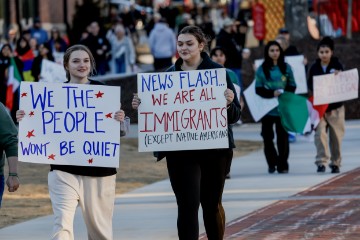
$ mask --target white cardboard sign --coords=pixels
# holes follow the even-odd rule
[[[350,69],[352,70],[343,71],[336,74],[330,74],[315,76],[313,77],[314,101],[314,105],[326,104],[344,101],[358,98],[359,82],[359,75],[357,69]]]
[[[179,71],[159,73],[140,73],[137,75],[138,87],[138,94],[141,101],[138,112],[139,152],[206,149],[223,148],[228,148],[227,115],[226,100],[223,92],[227,89],[226,78],[226,72],[224,68],[219,69],[198,70],[190,71]]]
[[[20,105],[20,109],[25,110],[25,117],[20,121],[19,128],[19,160],[25,162],[48,164],[87,166],[114,167],[119,167],[120,145],[120,123],[114,119],[114,113],[120,109],[120,88],[116,87],[79,84],[37,83],[21,82]]]

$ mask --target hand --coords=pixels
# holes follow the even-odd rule
[[[335,70],[334,73],[336,75],[340,73],[342,71],[340,70]]]
[[[141,99],[139,98],[137,93],[135,93],[132,101],[132,108],[136,110],[137,108],[138,110],[138,108],[141,103]]]
[[[120,111],[115,112],[114,119],[121,122],[124,122],[125,116],[125,112],[122,110],[118,110]]]
[[[225,99],[226,97],[227,105],[227,106],[231,104],[233,102],[234,96],[234,92],[230,89],[226,89],[224,93]]]
[[[281,95],[284,91],[283,89],[278,89],[274,91],[274,96],[277,97]]]
[[[19,188],[20,182],[18,176],[8,176],[6,183],[8,187],[8,191],[11,192],[15,192]]]
[[[24,110],[17,110],[16,112],[16,116],[17,122],[19,122],[24,118],[25,114]]]

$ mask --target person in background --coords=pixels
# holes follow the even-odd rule
[[[110,68],[112,73],[129,73],[133,72],[136,60],[136,56],[135,49],[132,42],[131,38],[126,35],[125,29],[122,24],[117,24],[114,28],[114,30],[109,30],[106,36],[110,43],[111,47],[111,52],[112,58],[110,62]]]
[[[149,44],[151,52],[154,58],[154,71],[160,71],[164,70],[172,65],[172,58],[176,52],[176,39],[174,34],[172,30],[168,26],[165,19],[161,18],[155,25],[149,36]]]
[[[7,187],[9,192],[16,192],[20,185],[17,166],[18,164],[18,140],[17,136],[18,134],[17,129],[14,123],[8,113],[4,105],[0,102],[0,207],[1,209],[2,198],[5,186],[5,180],[4,171],[5,159],[7,159],[8,165],[8,176],[6,182]]]
[[[317,166],[317,172],[322,173],[326,172],[326,166],[329,160],[331,161],[329,166],[331,169],[331,173],[339,173],[342,159],[341,150],[342,138],[343,140],[345,129],[345,110],[343,101],[329,104],[324,116],[321,118],[319,123],[315,130],[314,142],[316,147],[316,159],[315,163]],[[343,66],[340,62],[339,59],[334,56],[334,41],[329,37],[325,37],[317,44],[317,51],[318,57],[309,69],[308,80],[309,95],[313,97],[313,86],[314,76],[329,74],[336,74],[340,71],[344,70]]]
[[[37,44],[39,44],[46,43],[48,40],[48,35],[47,31],[42,28],[41,26],[41,22],[39,18],[35,18],[34,21],[33,27],[29,29],[30,31],[31,37],[37,39]]]
[[[39,44],[39,55],[36,57],[35,58],[32,65],[31,73],[35,80],[33,81],[38,82],[40,79],[41,69],[42,65],[42,61],[45,59],[53,62],[54,60],[54,58],[50,49],[51,49],[49,43]]]
[[[257,69],[255,76],[256,76],[256,93],[263,98],[275,98],[282,94],[284,91],[295,92],[296,88],[296,84],[294,78],[290,65],[285,62],[283,50],[278,42],[274,41],[269,41],[265,47],[264,52],[264,61],[261,66]],[[264,144],[264,151],[268,167],[268,172],[272,175],[276,170],[280,173],[288,173],[289,169],[288,159],[289,155],[289,143],[287,131],[283,128],[277,107],[275,107],[261,119],[262,125],[261,133]],[[274,124],[276,128],[277,151],[275,148],[274,143],[274,132],[273,128]]]
[[[172,187],[176,197],[178,208],[178,217],[177,222],[179,240],[197,240],[199,237],[199,229],[198,214],[200,203],[202,207],[204,223],[208,239],[218,240],[222,240],[224,236],[225,226],[225,213],[222,204],[222,197],[228,165],[232,155],[232,150],[235,146],[234,143],[233,134],[230,124],[234,124],[239,120],[241,113],[241,108],[235,93],[235,89],[227,73],[226,78],[227,88],[224,93],[227,107],[229,148],[221,149],[192,150],[157,152],[158,161],[166,157],[168,171]],[[177,71],[187,71],[220,68],[224,67],[212,61],[206,52],[207,42],[208,40],[200,28],[195,26],[189,26],[182,29],[179,33],[177,39],[177,50],[180,57],[168,70],[168,72]],[[132,103],[134,109],[138,109],[141,101],[135,93]]]
[[[22,71],[24,81],[28,81],[33,82],[34,80],[33,76],[31,74],[31,70],[33,62],[35,56],[31,48],[29,43],[26,38],[23,36],[18,40],[16,50],[16,54],[21,61],[23,62],[23,73]]]
[[[226,57],[225,50],[220,47],[216,47],[211,50],[210,54],[210,58],[215,62],[223,66],[226,61]],[[231,70],[230,69],[226,69],[227,73],[229,76],[235,88],[238,99],[240,99],[240,105],[242,110],[244,106],[244,102],[242,94],[242,90],[238,84],[239,82],[237,75]],[[226,171],[227,173],[226,178],[229,179],[231,178],[230,172],[231,168],[232,158],[234,156],[230,155],[231,159],[228,166]],[[240,124],[242,123],[240,119],[239,120],[236,124]],[[231,128],[234,125],[230,125]]]
[[[230,69],[235,72],[238,77],[239,81],[239,85],[242,89],[242,84],[241,86],[242,80],[241,70],[242,62],[242,51],[241,46],[239,46],[236,42],[233,34],[234,32],[235,26],[236,28],[235,23],[232,19],[228,18],[226,18],[223,23],[223,27],[218,35],[216,39],[216,46],[219,46],[223,48],[227,53],[227,60],[225,63],[225,67]]]
[[[115,186],[116,168],[63,165],[50,165],[50,171],[48,175],[48,186],[54,214],[55,220],[51,239],[71,240],[74,239],[73,226],[74,217],[77,206],[80,205],[88,233],[88,239],[113,239],[112,223],[115,195]],[[101,83],[87,78],[94,72],[95,66],[95,61],[89,49],[83,45],[75,45],[67,49],[64,56],[64,66],[68,81],[65,83],[77,84],[104,85]],[[124,111],[120,110],[114,114],[114,120],[119,121],[121,128],[120,136],[125,136],[125,130],[124,121],[125,115]],[[24,118],[25,114],[24,110],[17,111],[17,118],[19,122]]]
[[[23,63],[14,53],[12,48],[10,44],[4,44],[1,49],[0,56],[0,81],[2,82],[0,90],[1,94],[1,101],[7,108],[10,112],[10,114],[14,122],[16,122],[16,112],[19,108],[20,88],[19,88],[14,91],[13,90],[9,91],[7,84],[9,80],[10,72],[11,69],[15,70],[16,67],[18,71],[21,78],[17,80],[23,81]]]
[[[108,60],[111,50],[111,46],[107,38],[100,33],[100,27],[98,22],[96,21],[92,21],[94,22],[91,22],[87,29],[88,29],[89,35],[84,39],[80,42],[82,44],[88,47],[93,54],[96,62],[96,71],[98,75],[103,75],[106,73],[108,66]]]
[[[56,51],[61,52],[65,52],[67,48],[67,44],[65,40],[61,37],[61,34],[59,29],[54,27],[54,28],[51,29],[51,33],[50,38],[48,42],[48,43],[52,52]],[[55,45],[56,43],[60,45],[57,48]]]

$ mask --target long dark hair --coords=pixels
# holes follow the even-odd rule
[[[269,51],[270,47],[274,45],[278,46],[280,53],[280,55],[277,61],[277,64],[283,74],[286,75],[286,70],[287,66],[286,66],[284,54],[283,50],[278,42],[274,41],[269,41],[265,47],[264,52],[264,61],[262,65],[265,77],[269,80],[270,78],[270,70],[274,65],[272,58],[269,55]]]

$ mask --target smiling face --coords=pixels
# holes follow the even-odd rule
[[[87,78],[91,71],[91,60],[89,54],[85,51],[81,50],[77,50],[72,52],[70,56],[68,61],[65,66],[66,71],[68,71],[70,76],[70,81],[72,82],[76,81],[77,82],[84,82],[88,81]]]
[[[320,59],[322,64],[327,64],[329,63],[332,56],[333,55],[333,51],[327,46],[320,46],[318,52],[318,56]]]
[[[277,61],[279,58],[280,54],[280,50],[278,46],[277,45],[273,45],[271,46],[270,47],[268,53],[269,57],[274,61]]]
[[[180,57],[185,61],[190,61],[195,60],[200,57],[200,53],[201,53],[204,47],[204,43],[199,43],[197,39],[191,34],[181,34],[178,36],[177,45],[177,50],[179,54]]]

